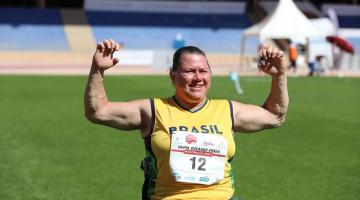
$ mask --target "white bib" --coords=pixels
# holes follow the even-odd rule
[[[227,149],[227,142],[225,138],[214,134],[195,133],[184,131],[172,131],[171,141],[170,160],[169,162],[171,171],[177,182],[184,182],[210,185],[224,179],[224,170],[226,161]]]

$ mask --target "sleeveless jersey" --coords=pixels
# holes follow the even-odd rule
[[[227,100],[207,100],[203,107],[194,112],[191,112],[183,108],[176,101],[174,97],[162,99],[155,99],[151,100],[152,114],[154,126],[151,135],[145,139],[147,157],[146,158],[147,164],[145,172],[147,171],[143,190],[143,196],[148,196],[144,199],[160,200],[158,199],[167,200],[177,199],[190,200],[221,200],[230,199],[234,193],[234,183],[231,166],[231,161],[235,153],[235,143],[233,139],[233,115],[231,102]],[[211,185],[196,184],[192,183],[177,182],[171,172],[169,164],[171,140],[171,133],[174,131],[187,131],[196,134],[212,134],[224,137],[227,142],[227,150],[226,161],[224,171],[224,179]]]

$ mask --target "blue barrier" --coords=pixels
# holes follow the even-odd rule
[[[342,15],[338,16],[339,24],[341,28],[360,28],[360,16],[340,16]]]
[[[250,26],[251,22],[245,14],[200,14],[178,13],[149,13],[127,12],[113,12],[109,11],[105,12],[97,11],[88,11],[86,12],[88,20],[91,25],[102,26],[116,25],[127,26],[134,26],[167,27],[203,27],[216,29],[219,28],[245,28]]]

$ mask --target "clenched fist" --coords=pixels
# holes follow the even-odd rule
[[[282,62],[283,62],[283,59],[284,55],[283,51],[276,49],[278,48],[265,47],[260,50],[258,67],[264,72],[272,76],[278,76],[284,74],[286,69]]]

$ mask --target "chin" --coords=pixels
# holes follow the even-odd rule
[[[197,103],[203,100],[205,97],[204,95],[189,95],[189,99],[190,98],[192,102]]]

